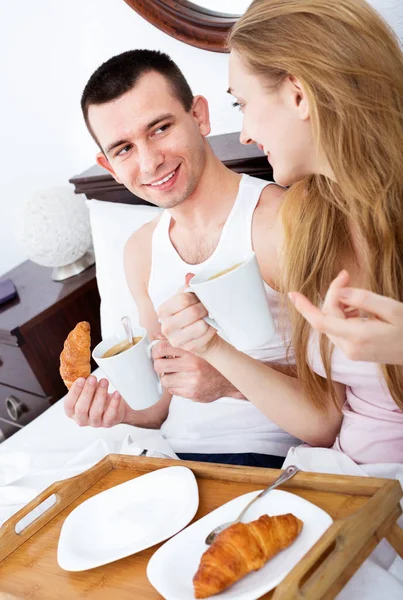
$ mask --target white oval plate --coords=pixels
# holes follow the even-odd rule
[[[196,513],[199,502],[198,486],[195,477],[190,469],[180,466],[172,466],[151,472],[115,486],[88,499],[72,511],[65,520],[60,533],[57,556],[59,566],[68,571],[81,571],[109,563],[140,551],[161,542],[174,535],[189,523]]]
[[[270,560],[259,570],[249,574],[223,592],[212,596],[212,600],[226,599],[241,600],[255,600],[277,586],[330,526],[333,520],[325,511],[297,495],[279,490],[273,490],[252,506],[248,511],[245,522],[253,521],[263,514],[275,515],[291,513],[302,520],[304,524],[301,532],[293,544]],[[194,596],[192,579],[198,568],[201,556],[207,548],[204,541],[209,532],[220,524],[235,519],[248,502],[260,492],[251,492],[233,500],[215,510],[191,525],[166,543],[153,554],[147,566],[147,575],[150,582],[165,600],[192,600]],[[180,569],[176,568],[180,564]]]

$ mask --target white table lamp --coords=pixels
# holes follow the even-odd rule
[[[76,195],[71,188],[65,186],[46,189],[35,192],[27,201],[23,209],[21,223],[18,236],[30,260],[46,267],[54,267],[51,278],[56,281],[60,281],[76,275],[95,263],[94,253],[91,249],[92,241],[89,214],[84,195]]]

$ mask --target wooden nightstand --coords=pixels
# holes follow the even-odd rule
[[[95,278],[95,266],[63,282],[54,282],[51,278],[52,269],[40,266],[30,261],[26,261],[8,273],[3,275],[1,279],[11,278],[17,289],[18,297],[0,307],[0,429],[7,438],[39,415],[54,402],[63,396],[67,391],[59,375],[59,356],[68,333],[79,321],[86,320],[91,324],[92,348],[101,340],[100,325],[100,299]]]

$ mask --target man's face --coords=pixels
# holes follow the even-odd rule
[[[104,152],[97,155],[97,163],[108,169],[119,183],[123,184],[134,194],[163,208],[172,208],[183,202],[196,188],[204,168],[205,158],[205,147],[204,136],[210,132],[207,103],[203,98],[196,98],[192,110],[187,113],[180,101],[174,96],[173,91],[167,79],[158,73],[152,71],[141,76],[134,88],[119,98],[106,104],[89,106],[88,116],[91,126]]]

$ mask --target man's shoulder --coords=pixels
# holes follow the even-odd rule
[[[162,215],[159,215],[152,220],[143,225],[130,236],[125,245],[124,250],[124,261],[126,273],[131,274],[130,278],[135,275],[141,279],[146,280],[150,271],[152,251],[152,239],[153,233]]]
[[[134,251],[141,249],[142,252],[146,251],[151,245],[151,241],[153,233],[161,217],[160,213],[159,215],[152,220],[146,223],[133,233],[126,242],[124,252],[125,250],[125,254],[131,253]]]

